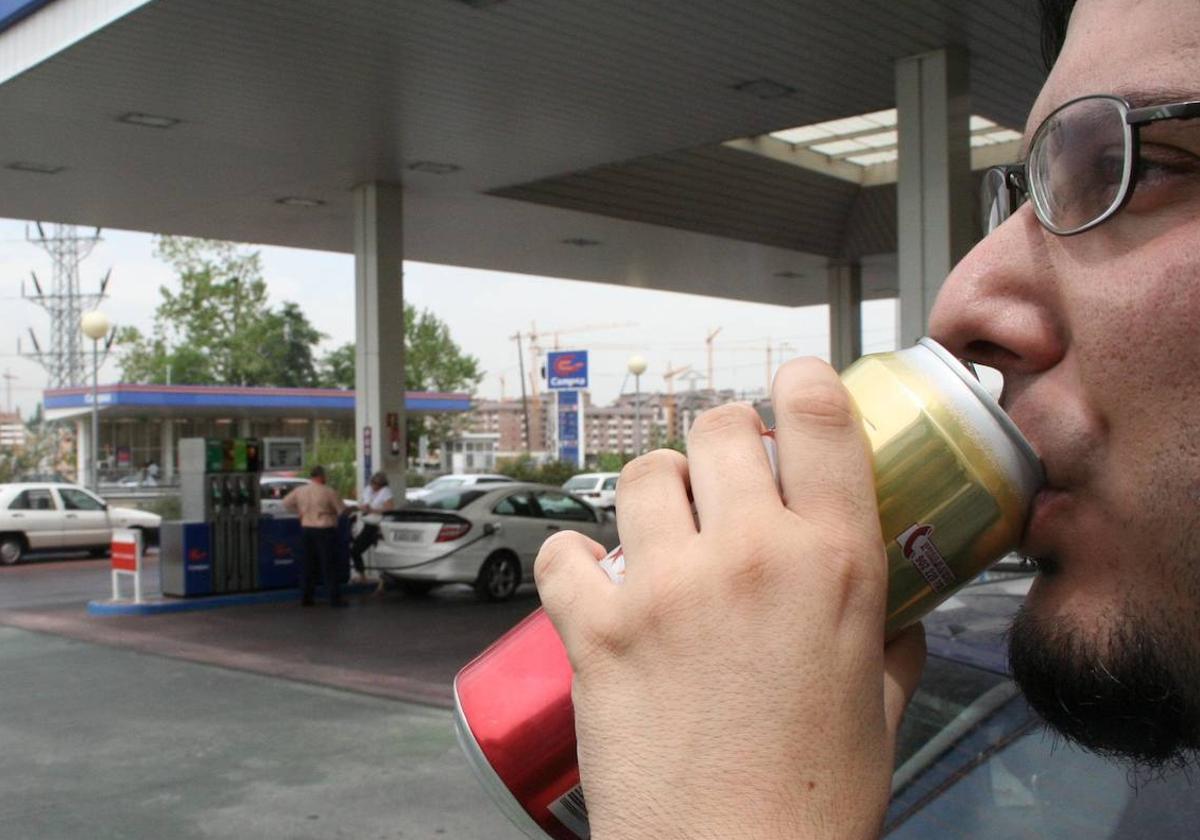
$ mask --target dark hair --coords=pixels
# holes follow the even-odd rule
[[[387,487],[389,484],[389,480],[387,474],[382,471],[378,471],[370,476],[369,483],[377,484],[381,487]]]
[[[1069,22],[1076,0],[1039,0],[1041,23],[1041,46],[1042,56],[1048,71],[1052,68],[1062,49],[1065,39]]]
[[[326,472],[323,466],[319,465],[315,465],[310,470],[310,477],[314,479],[320,478],[323,479],[326,477]]]

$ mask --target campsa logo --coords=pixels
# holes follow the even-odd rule
[[[913,563],[932,589],[936,592],[942,591],[953,585],[957,579],[933,539],[934,528],[931,524],[918,523],[911,526],[899,535],[896,540],[904,557]]]
[[[587,388],[587,356],[585,352],[566,352],[553,354],[550,360],[549,369],[549,385],[554,388]]]

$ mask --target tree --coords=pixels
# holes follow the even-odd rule
[[[312,349],[323,338],[295,303],[285,301],[278,310],[270,308],[259,253],[226,242],[180,237],[158,237],[154,254],[175,268],[180,280],[178,292],[162,286],[151,337],[129,326],[118,333],[123,378],[130,382],[255,385],[311,387],[319,381]]]
[[[355,367],[356,349],[354,343],[346,343],[326,354],[320,362],[318,380],[321,387],[330,388],[351,389],[355,388]]]

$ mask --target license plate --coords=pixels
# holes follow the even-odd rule
[[[404,543],[414,543],[422,541],[423,535],[422,531],[412,530],[392,530],[390,537],[391,542]]]

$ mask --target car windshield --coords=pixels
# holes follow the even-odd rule
[[[463,479],[454,477],[444,476],[431,481],[426,487],[427,490],[433,492],[459,486],[465,483]]]
[[[571,478],[563,485],[563,489],[570,491],[577,491],[588,490],[594,487],[597,481],[595,477],[576,476]]]
[[[460,510],[486,494],[488,490],[466,489],[450,489],[434,493],[412,506],[415,507],[430,508],[442,510]]]

